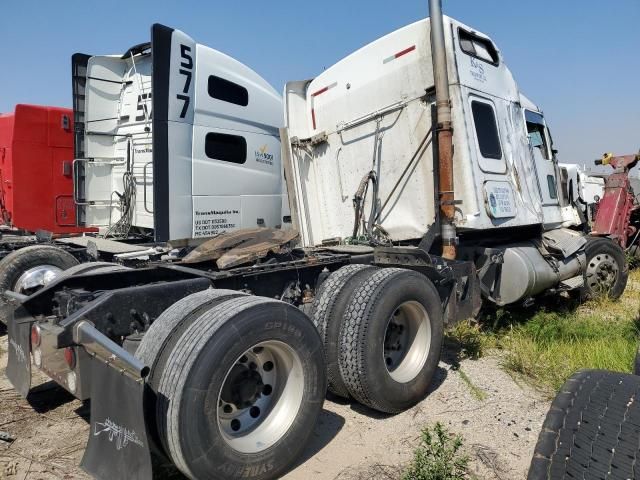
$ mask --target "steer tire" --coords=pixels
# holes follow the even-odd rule
[[[638,478],[637,464],[640,459],[639,443],[640,439],[640,376],[599,370],[584,370],[576,373],[566,382],[552,403],[539,435],[528,475],[528,480],[553,480],[565,478],[604,478],[615,480]]]
[[[619,298],[624,292],[627,283],[629,270],[624,251],[621,247],[610,239],[601,237],[588,237],[585,249],[587,264],[584,275],[584,285],[581,291],[581,296],[583,300],[593,299],[605,295],[614,300]],[[597,274],[594,274],[592,270],[603,259],[616,266],[615,273],[610,285],[604,286],[598,283]]]
[[[312,306],[311,317],[323,341],[327,366],[328,390],[338,396],[348,398],[349,392],[341,377],[338,363],[339,351],[339,339],[345,310],[351,296],[361,281],[378,269],[372,266],[362,264],[346,265],[332,273],[321,285]]]
[[[440,358],[444,328],[440,297],[432,282],[422,274],[409,270],[394,268],[379,269],[361,283],[352,296],[345,312],[344,324],[341,331],[339,365],[342,378],[352,396],[361,403],[376,410],[387,413],[398,413],[412,406],[426,395]],[[394,330],[398,324],[413,318],[419,327],[405,327],[409,333],[413,330],[422,333],[414,335],[412,341],[405,341],[402,337],[388,349],[386,344],[394,338]],[[393,353],[402,340],[405,346],[411,345],[404,357],[402,348],[397,349],[398,353]],[[394,354],[397,361],[394,368],[390,361]],[[388,368],[387,360],[392,367]]]
[[[255,296],[242,296],[229,299],[204,312],[186,328],[170,352],[158,383],[158,398],[156,414],[161,442],[172,461],[188,477],[194,479],[244,479],[263,480],[280,477],[291,467],[309,440],[322,407],[326,390],[326,379],[322,343],[315,327],[303,312],[286,303]],[[244,394],[248,393],[269,402],[252,425],[248,415],[241,419],[248,431],[224,432],[221,407],[227,391]],[[274,391],[263,389],[268,385],[256,384],[256,391],[245,389],[246,384],[238,384],[236,370],[263,375],[267,370],[267,363],[271,363],[269,369],[278,380],[272,380]],[[273,350],[289,353],[273,356],[273,362],[266,362],[261,365],[247,364],[247,354],[257,353],[260,345],[262,353]],[[288,362],[286,355],[292,355]]]
[[[74,256],[62,249],[51,245],[33,245],[16,250],[4,257],[0,262],[0,292],[10,290],[14,291],[16,284],[21,276],[29,269],[42,265],[49,265],[65,270],[79,263]],[[4,308],[0,308],[0,322],[7,324],[7,312]]]

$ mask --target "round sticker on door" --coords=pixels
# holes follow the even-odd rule
[[[516,208],[514,200],[512,187],[508,182],[498,181],[487,181],[484,186],[488,213],[493,218],[508,218],[516,216]]]

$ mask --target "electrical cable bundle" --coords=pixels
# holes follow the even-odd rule
[[[127,147],[127,169],[123,175],[123,193],[113,192],[117,195],[119,199],[121,216],[119,220],[109,226],[105,234],[105,238],[118,238],[120,239],[128,237],[132,227],[136,198],[136,187],[131,158],[131,148],[132,150],[131,140],[129,139]]]

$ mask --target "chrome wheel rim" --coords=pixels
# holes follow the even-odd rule
[[[256,453],[268,448],[282,438],[292,425],[302,404],[304,389],[304,374],[300,357],[292,347],[280,341],[270,340],[255,345],[244,352],[227,372],[217,401],[217,420],[218,426],[227,445],[241,453]]]
[[[52,281],[63,271],[61,268],[51,265],[46,264],[33,267],[27,270],[19,277],[14,286],[13,291],[24,294],[30,294],[44,287]]]
[[[431,326],[429,316],[425,308],[418,301],[408,301],[401,304],[393,313],[388,322],[385,334],[383,357],[386,368],[392,379],[400,383],[406,383],[414,379],[422,370],[427,360],[430,351],[431,333]]]
[[[617,278],[619,271],[619,267],[616,261],[611,255],[604,253],[594,255],[590,260],[586,272],[586,277],[587,283],[591,290],[607,290],[613,287]]]

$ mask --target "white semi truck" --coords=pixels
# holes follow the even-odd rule
[[[78,54],[73,57],[74,85],[74,112],[76,116],[76,194],[79,213],[84,224],[103,227],[106,232],[125,237],[134,229],[145,232],[159,242],[179,242],[211,237],[221,232],[257,226],[275,227],[282,224],[280,212],[283,201],[279,132],[282,121],[282,104],[280,95],[259,75],[229,56],[195,42],[184,34],[174,33],[181,38],[177,52],[167,50],[163,58],[153,58],[150,43],[135,46],[120,56],[91,56]],[[164,66],[160,61],[173,62]]]
[[[294,228],[301,232],[298,246],[276,233],[242,250],[224,234],[199,246],[196,250],[143,269],[98,266],[92,271],[70,271],[31,296],[4,292],[16,308],[8,323],[10,348],[7,375],[21,395],[30,392],[32,363],[79,399],[91,398],[91,435],[82,466],[97,478],[151,478],[160,458],[171,462],[191,479],[278,478],[290,468],[304,448],[323,403],[326,388],[381,412],[396,413],[413,405],[426,395],[440,356],[444,327],[476,314],[482,301],[502,305],[527,302],[539,295],[560,292],[618,297],[626,287],[627,267],[621,248],[610,240],[590,238],[581,232],[578,216],[559,187],[559,171],[543,112],[521,94],[498,48],[488,36],[441,14],[439,1],[430,2],[431,17],[398,30],[353,53],[312,80],[286,83],[285,92],[285,128],[281,131],[282,155]],[[186,188],[205,156],[188,153],[206,150],[207,133],[196,123],[198,99],[214,69],[203,54],[185,58],[204,49],[181,32],[154,25],[151,46],[151,83],[145,87],[153,102],[147,175],[153,170],[153,228],[167,238],[192,233],[196,190]],[[248,263],[254,248],[270,251],[268,258]],[[195,109],[182,97],[196,85]],[[85,142],[101,141],[86,127]],[[233,142],[224,151],[231,155],[238,146]],[[180,70],[192,68],[192,80]],[[87,182],[93,182],[91,171],[85,169]]]
[[[604,194],[605,190],[605,181],[604,176],[597,176],[592,174],[585,168],[575,164],[559,163],[561,178],[561,185],[565,190],[564,194],[582,215],[583,222],[589,225],[593,222],[595,207]]]
[[[184,37],[178,53],[168,51],[162,59],[152,57],[150,42],[137,45],[120,55],[95,55],[77,54],[72,57],[75,152],[72,168],[77,226],[99,228],[99,235],[49,239],[19,245],[0,261],[0,289],[29,294],[44,286],[63,270],[89,260],[128,261],[158,259],[173,249],[196,245],[221,233],[250,228],[288,228],[290,223],[280,155],[279,129],[282,125],[282,101],[280,95],[259,75],[233,58]]]

